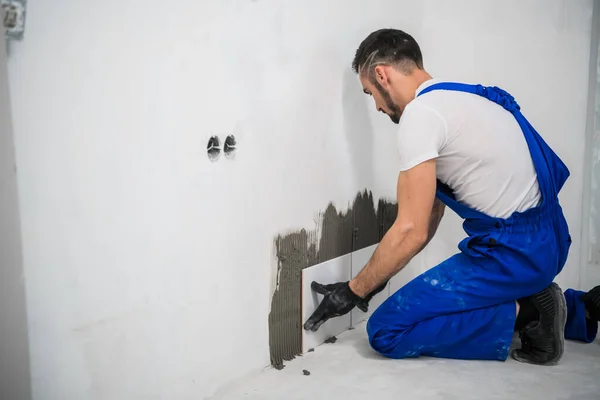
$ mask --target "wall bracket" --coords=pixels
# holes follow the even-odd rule
[[[7,39],[20,40],[24,37],[25,19],[27,0],[0,0],[0,6],[5,10],[3,24]]]

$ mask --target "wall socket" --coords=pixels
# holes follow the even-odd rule
[[[207,146],[207,151],[208,157],[210,161],[217,161],[220,157],[222,149],[226,158],[231,160],[235,158],[236,149],[237,143],[234,135],[228,135],[223,143],[223,146],[221,146],[221,142],[218,136],[210,136]]]
[[[0,7],[2,7],[4,11],[3,24],[5,31],[5,35],[7,39],[20,40],[22,39],[24,35],[25,19],[27,0],[0,0]]]

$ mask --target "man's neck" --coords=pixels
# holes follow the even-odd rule
[[[413,73],[414,81],[416,85],[414,88],[415,92],[422,84],[429,80],[433,79],[433,78],[428,72],[424,70],[416,69]]]

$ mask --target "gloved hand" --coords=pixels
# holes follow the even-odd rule
[[[584,294],[581,298],[584,303],[585,307],[588,312],[591,319],[598,321],[600,321],[600,285],[590,290],[588,293]]]
[[[316,332],[324,322],[333,317],[344,315],[352,310],[356,306],[360,304],[361,309],[365,310],[364,300],[353,292],[349,286],[349,282],[342,282],[331,284],[323,285],[313,281],[311,285],[312,290],[325,296],[317,308],[304,325],[304,329]]]
[[[349,282],[341,282],[327,285],[323,285],[313,281],[310,287],[316,292],[322,294],[324,298],[317,308],[304,325],[304,329],[316,332],[322,324],[331,318],[344,315],[351,311],[356,306],[364,312],[368,312],[368,304],[372,297],[384,289],[387,283],[387,281],[364,298],[357,295],[350,289]]]

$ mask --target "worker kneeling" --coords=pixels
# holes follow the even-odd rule
[[[398,213],[396,221],[384,236],[364,269],[352,281],[325,285],[313,281],[312,288],[326,297],[303,327],[314,332],[329,318],[345,314],[356,306],[365,310],[370,299],[432,239],[447,205],[462,218],[467,236],[459,245],[460,252],[411,281],[388,298],[368,319],[367,328],[370,344],[378,352],[390,358],[417,357],[421,355],[449,358],[499,360],[507,359],[514,330],[520,331],[522,346],[511,354],[516,360],[541,365],[555,365],[563,355],[565,331],[590,334],[585,312],[577,312],[566,327],[567,310],[581,310],[580,298],[574,295],[569,306],[561,290],[553,281],[565,264],[571,243],[568,227],[557,196],[569,175],[568,169],[525,118],[512,96],[499,88],[435,80],[425,71],[419,46],[411,36],[399,30],[385,29],[371,33],[361,44],[352,63],[365,93],[373,97],[377,110],[387,114],[399,127],[396,136],[400,158],[400,170],[397,186]]]

